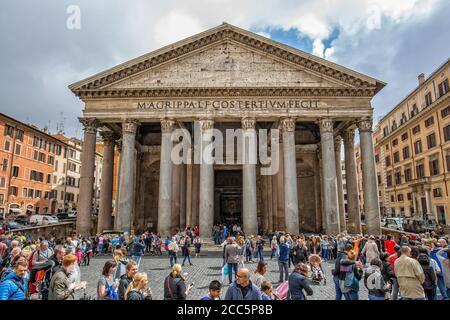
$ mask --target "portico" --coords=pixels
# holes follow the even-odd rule
[[[382,82],[311,55],[227,24],[224,24],[131,61],[74,84],[69,87],[85,104],[82,121],[85,126],[85,150],[95,149],[95,132],[113,132],[102,136],[112,146],[111,137],[121,138],[118,208],[115,214],[115,226],[125,231],[151,229],[166,237],[177,228],[199,225],[202,237],[210,237],[214,223],[234,220],[242,224],[244,230],[250,234],[280,230],[281,225],[290,233],[323,231],[329,233],[337,233],[347,228],[342,210],[342,177],[337,162],[339,157],[335,139],[343,139],[345,154],[347,187],[354,187],[356,192],[348,198],[349,214],[347,227],[357,233],[360,229],[359,207],[354,166],[354,130],[359,128],[362,152],[365,214],[368,233],[380,234],[378,195],[371,136],[372,124],[371,98],[384,86]],[[89,205],[92,156],[87,152],[83,157],[82,178],[86,185],[81,191],[77,227],[81,234],[88,235]],[[227,149],[210,151],[211,146],[230,129],[241,130],[242,138],[237,137],[244,145],[243,162],[235,161],[236,153]],[[186,161],[180,164],[172,161],[173,146],[180,142],[172,133],[181,129],[185,134],[181,140],[186,147],[182,156]],[[109,215],[112,196],[102,196],[101,215]],[[102,192],[111,193],[103,184],[113,174],[109,170],[102,175]],[[268,141],[266,150],[259,143],[264,139]],[[276,171],[267,174],[267,167],[276,167]],[[271,133],[278,133],[276,141],[271,139]],[[217,159],[223,150],[223,161]]]

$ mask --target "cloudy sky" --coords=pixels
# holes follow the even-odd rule
[[[417,75],[423,71],[427,76],[450,56],[450,0],[199,0],[135,0],[131,1],[117,0],[2,0],[0,6],[0,111],[27,123],[33,123],[42,128],[47,125],[51,132],[55,132],[58,122],[64,121],[66,135],[81,137],[82,131],[77,119],[82,113],[83,104],[67,89],[68,85],[103,70],[176,41],[220,24],[224,21],[333,61],[386,82],[388,86],[374,98],[375,120],[386,113],[417,86]],[[68,24],[74,26],[72,18],[73,4],[80,13],[80,29],[67,28]]]

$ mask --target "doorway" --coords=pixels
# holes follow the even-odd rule
[[[214,211],[215,215],[214,224],[221,223],[229,225],[235,223],[242,224],[242,170],[215,170],[215,192]]]

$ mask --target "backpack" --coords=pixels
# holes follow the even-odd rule
[[[359,281],[356,277],[354,271],[354,266],[352,266],[350,271],[348,272],[346,272],[344,280],[344,287],[347,288],[357,291],[359,290]]]

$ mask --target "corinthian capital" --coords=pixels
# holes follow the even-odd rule
[[[360,132],[372,132],[372,119],[370,118],[364,118],[359,121],[358,122],[358,127]]]
[[[333,121],[329,118],[323,118],[318,121],[318,123],[320,128],[320,132],[323,133],[332,133],[333,131]]]
[[[79,118],[79,120],[82,124],[84,128],[85,132],[90,133],[96,133],[98,126],[99,128],[99,123],[98,119],[92,118]]]
[[[287,118],[282,118],[280,123],[280,127],[283,132],[294,132],[295,130],[295,126],[296,122],[295,118],[289,117]]]
[[[245,130],[254,129],[255,129],[255,126],[256,122],[254,118],[243,118],[241,121],[242,128]]]
[[[334,147],[336,152],[339,152],[341,148],[341,144],[342,140],[341,136],[336,136],[334,140]]]
[[[355,130],[350,128],[348,129],[343,130],[342,135],[344,142],[349,144],[352,145],[354,144]]]
[[[214,128],[214,120],[212,119],[200,119],[199,123],[202,131],[210,130]]]
[[[135,119],[128,119],[122,123],[122,129],[123,133],[130,133],[135,134],[137,129],[139,125],[139,121]]]
[[[162,119],[161,122],[161,127],[162,133],[170,133],[174,130],[175,126],[175,121],[172,119]]]
[[[103,142],[105,146],[114,146],[115,144],[116,137],[114,133],[115,132],[104,130],[106,131],[101,131],[100,134],[102,138]]]

